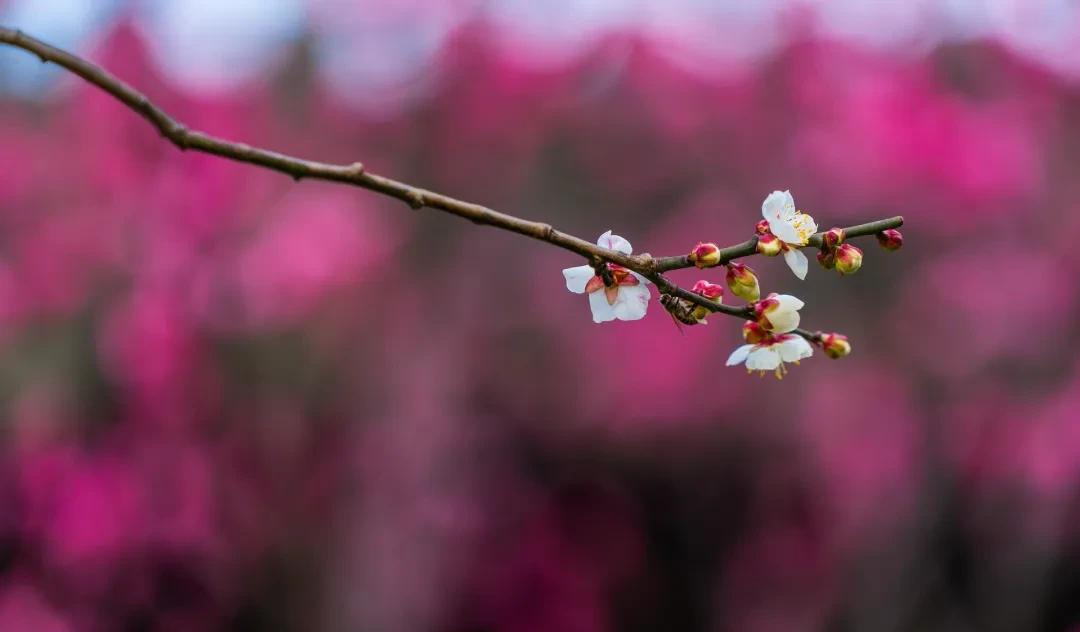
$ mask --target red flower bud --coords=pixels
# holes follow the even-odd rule
[[[723,287],[717,284],[714,284],[704,280],[698,280],[691,289],[691,291],[704,297],[714,301],[719,301],[723,295]]]
[[[886,250],[891,251],[895,251],[901,248],[903,244],[903,237],[900,231],[893,229],[890,229],[877,233],[876,237],[880,246]]]
[[[853,274],[859,270],[862,264],[863,254],[859,248],[851,244],[844,243],[836,251],[836,261],[835,266],[837,271],[842,275],[848,275]]]
[[[822,245],[823,249],[833,250],[844,242],[845,234],[843,228],[834,227],[822,235]]]
[[[690,253],[688,258],[696,267],[701,268],[712,267],[717,265],[721,262],[720,249],[715,243],[698,243]]]
[[[773,234],[758,235],[757,244],[756,248],[758,253],[767,256],[775,256],[779,254],[783,247],[782,242]]]
[[[820,250],[817,255],[817,260],[822,267],[826,269],[832,269],[835,267],[836,257],[832,251]]]
[[[851,346],[846,336],[836,333],[829,333],[821,336],[820,343],[826,355],[831,358],[835,359],[847,356],[851,351]]]

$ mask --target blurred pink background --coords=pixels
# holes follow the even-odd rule
[[[461,632],[1078,630],[1080,616],[1080,372],[1077,365],[1080,214],[1080,7],[1068,1],[857,2],[561,0],[238,1],[0,0],[0,21],[84,54],[144,91],[192,128],[314,159],[364,163],[373,171],[543,222],[589,239],[612,228],[642,252],[682,254],[700,240],[731,244],[749,237],[766,193],[787,188],[824,228],[904,214],[906,247],[893,255],[866,239],[863,271],[843,280],[813,264],[806,282],[795,280],[780,259],[752,260],[766,290],[800,295],[807,327],[848,333],[855,353],[841,362],[816,355],[779,382],[722,366],[740,339],[738,322],[718,316],[681,336],[657,304],[643,322],[593,325],[585,298],[566,292],[560,270],[583,262],[559,249],[340,186],[303,181],[175,149],[111,98],[18,50],[0,49],[0,630],[344,630]],[[673,273],[686,287],[719,271]]]

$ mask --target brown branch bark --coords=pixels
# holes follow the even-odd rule
[[[0,42],[32,53],[45,62],[55,63],[111,95],[153,125],[161,135],[181,150],[199,151],[235,161],[247,163],[283,173],[297,180],[308,178],[353,185],[403,201],[413,209],[432,208],[463,218],[477,224],[495,227],[546,242],[584,257],[594,265],[610,262],[637,272],[652,281],[662,293],[674,295],[717,312],[741,318],[749,318],[751,308],[717,304],[677,286],[666,279],[661,273],[692,266],[686,255],[655,258],[648,254],[628,255],[598,246],[591,242],[557,230],[547,223],[527,220],[366,171],[360,162],[338,165],[303,159],[245,144],[226,140],[189,128],[156,105],[145,95],[99,66],[15,29],[0,26]],[[868,235],[904,224],[901,216],[844,229],[849,238]],[[722,249],[723,262],[755,254],[756,237],[745,242]],[[812,342],[817,335],[803,330],[795,331]],[[822,232],[811,237],[810,246],[819,246]]]

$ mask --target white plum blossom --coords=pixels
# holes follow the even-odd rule
[[[808,259],[798,248],[808,245],[809,238],[817,231],[817,225],[811,216],[796,209],[795,203],[790,191],[773,191],[762,204],[762,214],[769,227],[769,231],[783,242],[784,259],[795,275],[800,279],[805,279],[808,268]]]
[[[754,304],[754,311],[759,323],[765,330],[774,334],[781,334],[793,331],[799,326],[800,320],[799,310],[804,306],[804,302],[796,297],[790,295],[771,293],[765,298]]]
[[[769,372],[774,372],[777,378],[781,378],[787,371],[783,363],[793,363],[798,364],[800,360],[811,357],[814,350],[807,340],[795,334],[781,334],[777,335],[765,334],[756,343],[743,345],[737,348],[727,359],[726,366],[733,366],[745,363],[748,372],[758,371],[762,374]]]
[[[592,266],[587,265],[563,269],[567,290],[579,294],[586,293],[589,297],[589,302],[594,322],[601,323],[618,319],[627,321],[638,320],[645,316],[651,297],[648,286],[649,281],[641,275],[616,264],[605,263],[614,283],[613,287],[606,287],[603,280]],[[620,252],[628,255],[632,253],[631,244],[625,239],[609,231],[600,236],[597,242],[599,246]]]

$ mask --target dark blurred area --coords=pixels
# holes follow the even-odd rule
[[[701,240],[731,245],[750,237],[767,193],[788,188],[824,229],[903,214],[905,248],[889,254],[865,238],[863,270],[846,278],[816,266],[799,282],[780,259],[751,259],[765,290],[799,295],[805,327],[849,334],[855,351],[836,362],[819,353],[777,382],[723,364],[741,340],[738,321],[717,316],[681,335],[657,303],[643,321],[592,324],[586,298],[567,292],[560,270],[585,262],[541,243],[337,185],[302,181],[174,148],[113,99],[18,50],[0,51],[0,631],[161,630],[351,630],[465,632],[738,631],[1080,631],[1080,374],[1077,367],[1080,105],[1071,50],[1080,26],[1073,3],[913,3],[911,11],[878,3],[736,3],[530,2],[96,2],[0,0],[0,22],[77,50],[146,93],[190,128],[312,159],[366,165],[369,170],[554,226],[589,240],[611,228],[641,252],[683,254]],[[670,275],[685,287],[723,272],[687,270]]]

